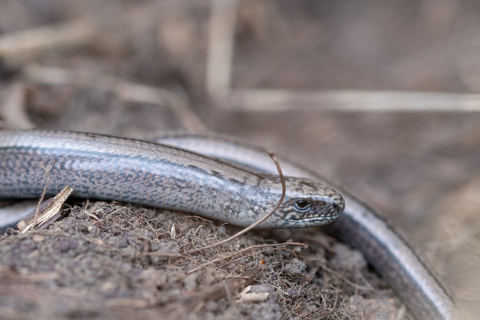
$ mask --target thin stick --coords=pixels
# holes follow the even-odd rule
[[[210,249],[219,246],[232,240],[249,231],[257,226],[263,222],[271,216],[280,206],[283,202],[286,192],[286,186],[285,181],[279,162],[273,152],[269,152],[270,157],[271,157],[275,164],[279,174],[282,186],[282,194],[279,200],[273,210],[262,218],[253,224],[234,235],[224,240],[212,245],[192,250],[188,253],[191,254],[200,251]]]

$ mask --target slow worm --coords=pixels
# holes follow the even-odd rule
[[[242,226],[250,225],[264,215],[274,206],[280,195],[281,189],[274,164],[264,150],[224,138],[186,134],[165,135],[155,138],[156,143],[98,135],[67,132],[38,130],[34,131],[0,131],[0,198],[30,198],[40,196],[49,176],[48,193],[53,195],[67,185],[73,188],[76,196],[82,197],[123,201],[190,212]],[[280,159],[283,171],[287,176],[287,197],[280,209],[260,226],[264,228],[279,227],[301,227],[321,225],[334,221],[327,230],[340,239],[361,250],[368,260],[400,296],[418,319],[455,319],[456,311],[452,298],[414,250],[395,231],[386,221],[352,195],[342,191],[343,197],[317,174],[284,159]],[[343,218],[336,220],[345,208]]]
[[[371,264],[393,288],[418,319],[458,319],[459,315],[452,297],[425,262],[406,240],[401,237],[389,223],[360,200],[351,194],[334,186],[343,196],[345,200],[345,209],[341,218],[325,227],[325,230],[337,238],[360,250]],[[247,166],[263,172],[275,173],[275,166],[270,160],[265,150],[228,137],[175,133],[151,137],[150,140],[178,147]],[[323,177],[316,173],[286,159],[279,157],[283,172],[287,175],[325,181]]]
[[[150,142],[84,133],[36,130],[32,131],[0,131],[0,199],[39,197],[47,184],[47,195],[54,195],[66,186],[73,188],[75,196],[87,198],[114,200],[190,212],[241,226],[249,226],[269,212],[279,200],[282,192],[281,182],[277,175],[251,172],[216,159],[177,148]],[[285,177],[286,187],[286,198],[276,212],[259,226],[260,228],[316,226],[332,222],[340,216],[344,208],[344,201],[340,194],[325,184],[316,180],[292,177]]]

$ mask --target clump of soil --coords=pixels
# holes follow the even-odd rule
[[[41,319],[63,318],[140,319],[324,319],[395,319],[400,305],[385,282],[369,270],[366,261],[360,253],[321,233],[320,229],[310,229],[305,232],[291,230],[254,231],[224,245],[208,250],[191,251],[224,239],[240,229],[186,214],[116,203],[86,202],[67,210],[68,216],[44,230],[3,236],[0,242],[0,311],[8,318]]]

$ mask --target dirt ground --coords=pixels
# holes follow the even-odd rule
[[[297,231],[278,230],[274,231],[254,232],[235,241],[203,252],[189,253],[191,249],[215,243],[240,228],[228,227],[188,215],[112,203],[88,202],[70,209],[69,216],[50,229],[5,237],[0,246],[1,283],[0,290],[2,316],[7,318],[46,319],[58,318],[165,319],[350,319],[366,317],[380,319],[394,319],[401,304],[386,283],[368,269],[367,263],[361,254],[321,234],[317,230]],[[250,285],[250,290],[244,296],[238,294]]]
[[[25,1],[7,0],[0,2],[0,69],[1,127],[22,128],[37,127],[103,133],[137,138],[154,132],[177,130],[222,132],[264,146],[312,168],[362,198],[398,226],[429,259],[444,282],[451,288],[466,319],[475,319],[479,310],[480,274],[478,267],[480,248],[480,112],[453,111],[435,112],[420,108],[413,111],[351,111],[306,109],[296,105],[281,111],[228,109],[228,105],[215,106],[206,89],[209,72],[209,26],[215,1],[82,1],[48,0]],[[246,318],[379,319],[412,318],[385,283],[369,269],[362,256],[316,230],[252,232],[233,243],[201,254],[185,255],[186,250],[204,243],[212,243],[239,229],[177,213],[113,203],[72,202],[67,217],[48,230],[3,238],[0,247],[0,314],[6,318],[134,318],[237,319]],[[464,99],[475,99],[480,90],[480,5],[475,1],[436,0],[383,2],[379,1],[266,1],[240,0],[234,10],[236,19],[229,86],[233,89],[321,90],[341,94],[337,90],[443,92],[460,93]],[[271,293],[263,303],[241,300],[240,292],[251,283],[253,291]],[[50,32],[33,34],[41,42],[35,47],[14,32],[48,27]],[[220,261],[188,274],[211,259]],[[283,243],[289,241],[306,243],[308,248]],[[382,101],[386,108],[397,101]]]

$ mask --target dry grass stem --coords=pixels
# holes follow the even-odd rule
[[[41,27],[34,29],[5,34],[0,36],[0,57],[12,63],[17,63],[29,60],[34,56],[48,50],[55,48],[75,47],[87,44],[93,40],[96,32],[96,26],[90,21],[81,20],[58,25]]]
[[[206,80],[207,91],[216,104],[221,105],[225,102],[229,94],[231,84],[232,63],[234,51],[234,38],[238,0],[215,0],[211,2],[211,12],[209,24],[209,31]]]
[[[24,75],[28,81],[41,84],[56,85],[73,85],[98,89],[112,92],[125,101],[139,103],[145,103],[168,106],[174,112],[184,128],[188,131],[200,133],[209,131],[198,116],[191,110],[186,99],[173,91],[135,83],[127,81],[115,76],[94,74],[79,70],[51,67],[44,67],[36,65],[30,65],[24,69]]]
[[[244,90],[236,89],[231,92],[228,103],[222,105],[234,109],[256,111],[267,111],[274,112],[292,110],[323,110],[348,111],[389,112],[461,112],[480,111],[480,94],[469,94],[438,92],[385,91],[334,90],[314,91],[308,91],[273,89],[258,89]]]
[[[63,204],[73,191],[73,189],[67,186],[58,194],[55,197],[44,202],[41,199],[35,211],[32,212],[19,222],[17,226],[21,233],[25,233],[29,230],[36,229],[43,229],[60,217],[60,210]]]
[[[52,168],[49,164],[47,167],[43,167],[41,168],[45,170],[46,177],[46,181],[41,195],[38,201],[38,205],[36,210],[34,219],[32,225],[31,223],[31,227],[35,227],[37,224],[41,204],[43,203],[47,190],[48,185],[50,180],[50,172]],[[43,209],[42,215],[45,215],[44,210],[46,209]],[[24,232],[28,230],[26,229],[21,231]],[[66,190],[67,186],[66,188],[62,190],[62,192]],[[17,227],[21,228],[19,226],[17,223]]]

